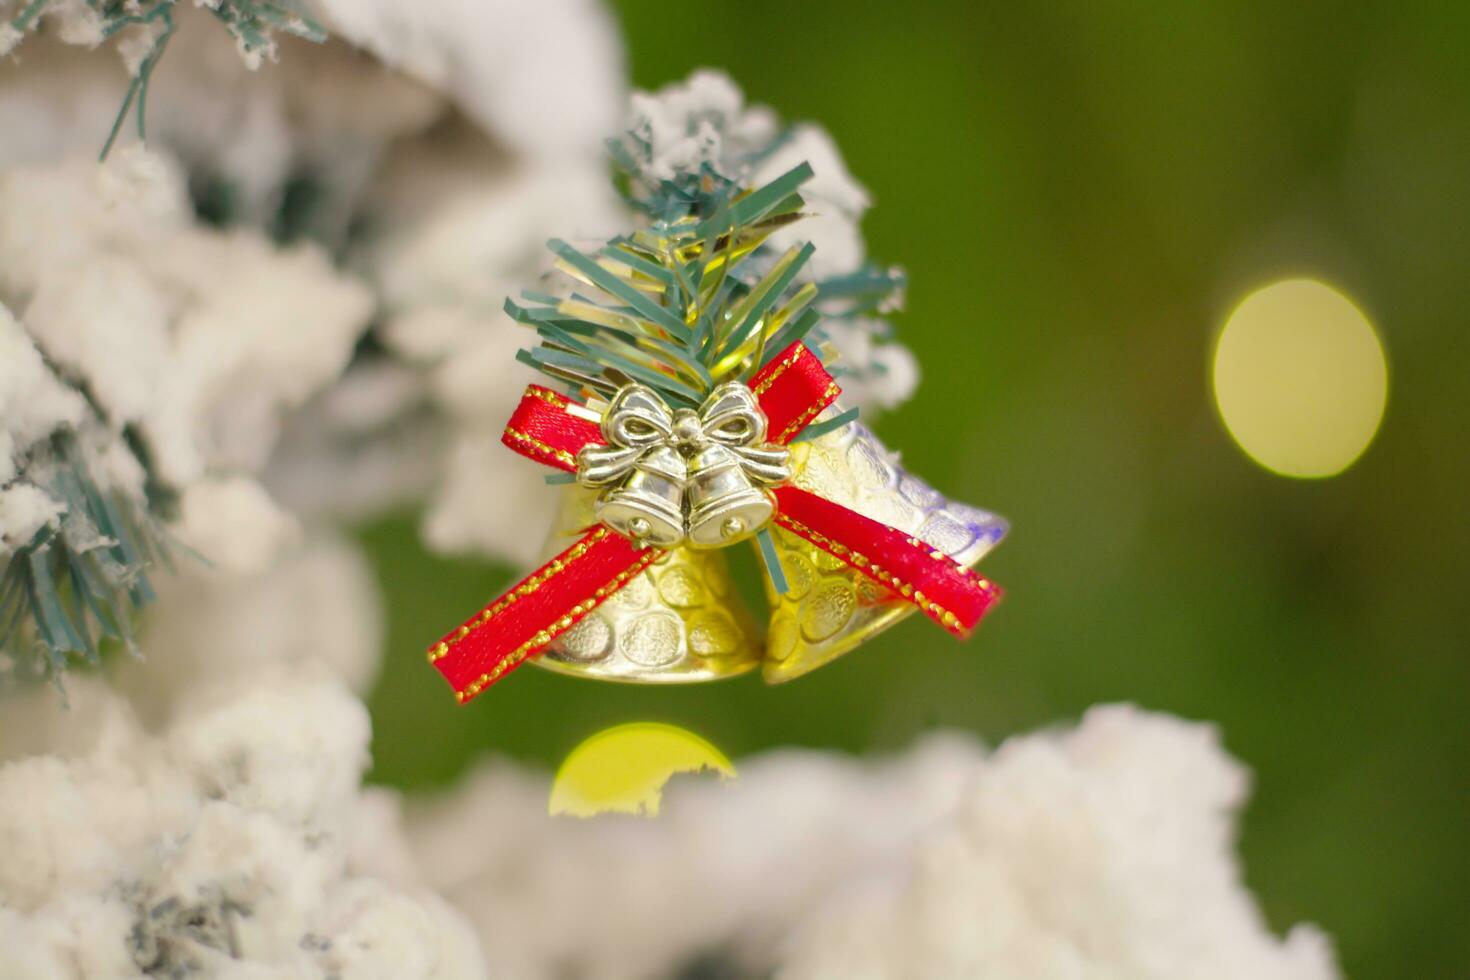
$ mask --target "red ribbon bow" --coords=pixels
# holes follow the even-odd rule
[[[637,547],[601,524],[431,647],[428,658],[452,685],[460,702],[466,702],[544,648],[660,557],[658,549]],[[996,586],[919,539],[796,486],[781,486],[774,491],[778,503],[773,522],[802,537],[919,607],[927,616],[957,636],[965,637],[1000,596]],[[748,382],[767,418],[773,443],[787,444],[840,394],[840,389],[811,350],[797,341]],[[544,387],[531,384],[507,425],[501,441],[525,456],[566,472],[576,472],[576,453],[586,445],[604,443],[597,424],[567,412],[572,401]]]

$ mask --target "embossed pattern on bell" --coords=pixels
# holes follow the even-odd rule
[[[688,628],[689,646],[696,655],[704,657],[730,657],[740,650],[742,642],[740,631],[730,616],[721,609],[709,609],[691,618]]]
[[[560,641],[561,650],[567,658],[577,662],[594,662],[603,658],[609,650],[612,636],[611,630],[606,620],[600,617],[586,617],[563,635]]]
[[[835,501],[863,515],[909,533],[963,565],[971,568],[1005,535],[1007,523],[989,512],[950,500],[904,469],[865,426],[854,422],[793,448],[794,484]],[[819,547],[779,527],[772,534],[789,587],[787,594],[777,595],[768,581],[766,587],[772,608],[763,673],[771,683],[792,679],[832,660],[917,611],[914,605]],[[833,404],[819,418],[834,416],[841,409]]]
[[[847,626],[857,611],[857,590],[852,583],[845,581],[826,581],[815,590],[805,604],[799,619],[802,637],[814,642],[828,639]]]
[[[635,618],[628,626],[620,640],[620,649],[623,655],[639,666],[655,668],[668,666],[680,658],[684,644],[683,625],[677,617],[668,613],[652,613]]]
[[[658,580],[657,587],[658,595],[670,606],[677,609],[685,609],[696,608],[705,604],[708,600],[701,577],[696,570],[688,566],[680,566],[665,570]]]
[[[725,554],[715,551],[697,551],[680,546],[669,551],[562,635],[534,663],[557,672],[606,680],[642,683],[677,683],[713,680],[745,673],[759,664],[762,650],[759,626],[734,591]],[[548,557],[564,549],[571,540],[598,520],[595,491],[568,486],[546,552]]]

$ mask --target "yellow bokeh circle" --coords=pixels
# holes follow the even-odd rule
[[[608,728],[586,739],[570,752],[557,772],[550,795],[549,813],[582,817],[611,812],[629,813],[652,817],[658,814],[664,785],[674,774],[712,771],[724,778],[735,777],[735,769],[725,755],[703,738],[675,725],[640,721]]]
[[[1342,293],[1314,279],[1292,279],[1269,284],[1249,294],[1228,317],[1218,337],[1213,362],[1213,387],[1217,406],[1228,432],[1251,459],[1279,475],[1319,479],[1341,473],[1367,449],[1380,425],[1386,404],[1388,379],[1385,353],[1375,330],[1361,310]]]

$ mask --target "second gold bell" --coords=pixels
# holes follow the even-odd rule
[[[879,522],[912,535],[965,567],[973,567],[1006,533],[1007,523],[994,514],[951,500],[906,470],[865,426],[853,421],[796,448],[793,483]],[[772,531],[776,552],[789,588],[781,595],[766,581],[771,610],[763,660],[763,677],[772,684],[794,679],[841,656],[916,612],[916,606],[807,540],[778,527]],[[827,417],[839,412],[833,405]]]

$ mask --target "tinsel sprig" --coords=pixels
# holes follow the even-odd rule
[[[648,125],[636,123],[619,137],[608,141],[615,185],[629,206],[656,224],[674,222],[687,215],[712,215],[741,195],[743,187],[752,184],[751,175],[766,167],[773,156],[798,138],[800,126],[779,126],[763,141],[748,143],[727,130],[735,122],[726,115],[727,106],[688,112],[683,138],[705,142],[706,159],[669,173],[659,159],[664,148],[654,144],[654,132]],[[812,278],[818,291],[811,307],[819,312],[822,320],[802,323],[813,349],[830,351],[825,321],[862,321],[859,331],[877,341],[892,340],[892,330],[884,318],[902,308],[907,278],[902,269],[869,263],[847,272]],[[839,362],[827,365],[834,375],[846,375],[849,371],[882,372],[882,364],[845,365]],[[757,254],[753,265],[761,267],[774,260],[774,256]],[[777,351],[796,336],[771,338]]]
[[[591,255],[557,239],[549,243],[557,268],[587,290],[564,296],[524,293],[525,305],[507,301],[509,315],[535,328],[542,342],[517,356],[544,373],[579,390],[607,397],[632,380],[659,391],[672,404],[694,407],[719,383],[748,378],[765,360],[814,327],[819,317],[811,307],[820,292],[817,284],[798,280],[814,249],[809,245],[792,246],[768,262],[752,260],[773,232],[801,218],[803,202],[797,188],[812,175],[804,163],[759,188],[743,192],[727,184],[730,196],[706,198],[700,209],[611,240]]]

